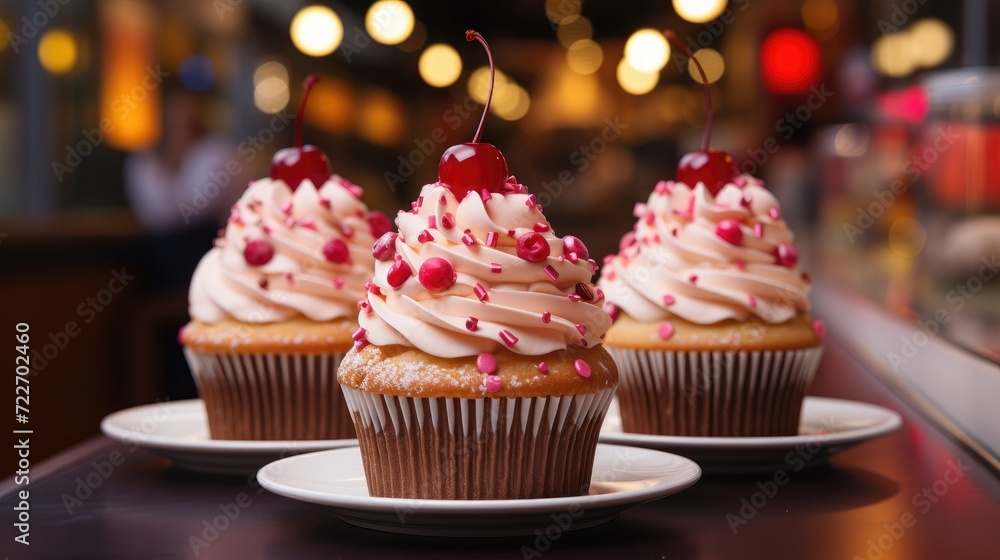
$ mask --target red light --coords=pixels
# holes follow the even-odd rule
[[[805,93],[820,80],[820,51],[818,45],[808,33],[797,29],[787,28],[775,31],[766,38],[761,48],[761,62],[762,76],[765,87],[773,93],[788,94]]]

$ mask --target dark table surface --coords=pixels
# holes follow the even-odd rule
[[[898,432],[860,445],[835,457],[827,468],[790,474],[791,480],[751,516],[733,532],[728,515],[741,516],[740,508],[773,475],[706,477],[683,493],[628,510],[614,521],[600,527],[561,535],[541,556],[547,558],[678,558],[957,559],[1000,558],[1000,478],[878,381],[835,340],[829,340],[825,357],[811,394],[872,402],[901,412],[904,423]],[[524,551],[536,547],[535,538],[437,538],[391,535],[345,525],[322,507],[272,495],[240,479],[191,474],[171,467],[170,462],[142,449],[134,451],[105,438],[96,438],[32,467],[29,548],[14,542],[15,530],[6,521],[0,554],[16,558],[220,558],[534,558]],[[206,546],[194,549],[191,538],[204,538],[204,523],[219,514],[221,506],[233,503],[245,492],[251,504]],[[9,521],[18,502],[9,479],[0,486],[2,518]],[[79,503],[65,501],[89,475],[100,486]],[[105,475],[94,474],[117,451],[124,461]]]

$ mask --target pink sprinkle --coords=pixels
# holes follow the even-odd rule
[[[411,201],[411,212],[414,214],[418,213],[418,206],[417,201],[413,201],[412,203]]]
[[[358,306],[359,310],[365,310],[369,305],[367,301],[365,300],[359,300],[358,302]]]
[[[537,203],[537,199],[536,199],[535,195],[531,194],[532,195],[529,195],[525,202],[526,206],[529,207],[534,207]]]
[[[519,339],[512,333],[508,330],[504,329],[499,332],[500,339],[508,346],[513,347],[517,343]]]
[[[592,372],[591,368],[587,362],[581,359],[574,360],[574,368],[581,377],[588,378],[590,377]]]
[[[618,317],[620,313],[620,308],[612,303],[607,303],[604,308],[605,312],[611,317],[612,321],[615,321]]]
[[[541,318],[542,322],[547,324],[550,323],[551,319],[551,312],[547,311],[545,311],[541,314]]]
[[[261,228],[263,233],[267,235],[270,235],[272,230],[267,226],[266,225],[262,225]]]
[[[656,193],[661,194],[668,194],[670,190],[669,184],[665,181],[661,181],[656,184],[654,189]]]
[[[516,235],[516,231],[513,229],[508,229],[507,231],[507,235],[510,237],[514,237]]]
[[[468,246],[472,246],[476,245],[476,240],[474,236],[470,233],[465,233],[461,238],[463,243]]]
[[[307,215],[301,219],[300,224],[302,227],[314,230],[317,230],[315,223],[314,217]]]
[[[491,200],[492,196],[489,190],[487,189],[482,189],[482,198],[483,202],[487,202],[487,201]]]
[[[583,348],[587,348],[590,346],[585,338],[581,338],[579,343]]]
[[[678,235],[678,228],[672,228],[671,231],[671,233],[673,237],[677,237]]]
[[[360,198],[363,194],[363,190],[360,186],[352,184],[348,184],[344,186],[356,197]]]
[[[341,232],[346,238],[350,239],[354,234],[355,233],[353,228],[349,226],[345,225],[341,227]]]
[[[821,320],[818,319],[813,321],[812,326],[814,333],[820,338],[824,338],[826,333],[825,323]]]
[[[575,302],[579,302],[583,300],[583,298],[579,295],[575,293],[572,293],[567,296],[571,301]]]
[[[740,203],[742,206],[749,209],[751,205],[752,201],[750,197],[749,196],[745,196],[741,198]]]
[[[640,202],[635,202],[632,213],[634,217],[639,218],[646,215],[648,213],[647,204]]]
[[[291,214],[293,206],[292,200],[286,200],[280,207],[281,211],[287,215]]]
[[[654,223],[655,219],[655,214],[651,212],[649,212],[643,216],[643,220],[647,225],[651,225]]]
[[[476,283],[474,287],[474,292],[478,299],[482,302],[488,301],[489,297],[487,291],[480,283]]]
[[[543,270],[550,280],[554,282],[558,279],[559,275],[557,271],[550,265],[546,265]]]
[[[605,294],[603,290],[600,286],[595,286],[596,297],[595,301],[600,301],[604,299],[605,299]]]
[[[329,199],[323,197],[319,197],[319,201],[320,205],[328,209],[332,208],[331,207],[331,204]]]
[[[337,276],[334,280],[334,284],[335,288],[340,289],[342,288],[344,284],[344,280],[341,276]]]
[[[469,331],[474,332],[478,330],[478,318],[474,317],[469,317],[465,323],[466,327]]]
[[[416,208],[420,208],[422,206],[423,198],[422,196],[418,196],[418,197],[415,202],[415,204]]]
[[[575,325],[576,329],[580,332],[581,336],[585,336],[587,331],[586,325],[580,324],[579,323]]]
[[[662,300],[664,305],[668,306],[673,305],[676,301],[674,297],[671,295],[667,294],[663,296]]]
[[[177,336],[177,341],[179,344],[183,344],[183,339],[184,333],[187,329],[187,325],[183,325],[179,330]]]
[[[758,223],[754,225],[754,237],[760,240],[763,236],[763,224],[759,223]]]
[[[757,303],[755,298],[752,296],[748,296],[747,298],[747,302],[750,307],[756,307]]]
[[[433,241],[433,235],[429,231],[425,229],[420,231],[417,237],[418,241],[422,243],[426,243],[432,241]]]
[[[295,227],[296,221],[293,217],[290,217],[286,218],[285,223],[286,227],[291,228]]]
[[[380,288],[375,284],[370,281],[365,283],[365,289],[369,292],[376,295],[382,295]]]
[[[452,229],[455,225],[455,220],[454,216],[450,213],[445,213],[442,217],[441,224],[444,229]]]
[[[477,367],[481,373],[488,374],[493,374],[497,368],[497,361],[494,355],[487,353],[481,353],[476,360]]]
[[[551,229],[548,223],[542,222],[536,222],[533,227],[534,231],[539,232],[547,232]]]
[[[355,341],[361,340],[366,338],[367,330],[363,327],[359,327],[352,335],[352,339]]]
[[[608,280],[614,280],[617,276],[617,274],[612,270],[607,270],[604,274],[603,276]]]
[[[428,229],[436,229],[436,217],[432,215],[433,216],[428,216]]]
[[[661,338],[665,340],[670,338],[674,333],[674,328],[670,322],[664,322],[660,324],[658,329],[658,333]]]
[[[501,389],[503,383],[502,380],[499,376],[495,375],[488,375],[484,381],[485,390],[491,393],[495,393]]]
[[[697,281],[698,280],[698,276],[694,274],[693,274],[689,276],[689,281],[691,284],[695,284]]]
[[[543,361],[538,364],[538,371],[544,374],[548,372],[548,368],[545,362]]]
[[[502,272],[502,265],[499,263],[495,263],[491,262],[490,265],[490,269],[491,273],[496,273],[498,274]]]
[[[779,210],[775,207],[773,207],[769,209],[768,213],[771,218],[775,220],[779,220],[780,216]]]
[[[495,231],[491,231],[487,233],[486,240],[486,244],[490,247],[496,247],[498,240],[498,235]]]
[[[746,266],[746,262],[742,259],[738,258],[734,260],[734,265],[740,270],[745,270]]]
[[[354,348],[356,352],[360,352],[361,351],[370,344],[366,339],[364,340],[359,340],[354,342]]]
[[[267,278],[262,278],[258,281],[258,285],[259,285],[261,289],[267,290],[268,288],[269,282]]]
[[[448,205],[447,204],[447,199],[445,195],[441,195],[439,199],[439,205],[444,206]]]
[[[733,183],[737,186],[741,188],[745,186],[747,182],[745,177],[741,175],[742,176],[737,176],[733,181]]]

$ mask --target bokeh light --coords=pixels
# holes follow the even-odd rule
[[[468,82],[468,92],[479,104],[485,104],[489,89],[490,68],[487,66],[481,66],[471,73]],[[509,84],[509,79],[505,73],[498,69],[495,71],[494,84],[494,101],[501,96]]]
[[[903,257],[914,257],[918,255],[924,247],[926,240],[926,231],[923,225],[918,221],[912,218],[906,217],[902,217],[895,220],[889,229],[888,240],[889,246],[893,253]]]
[[[277,76],[268,76],[255,85],[254,92],[254,103],[257,108],[264,113],[273,114],[280,112],[286,108],[290,99],[290,94],[288,82]]]
[[[670,48],[663,34],[655,29],[641,29],[632,34],[627,41],[624,48],[625,58],[630,66],[641,72],[655,72],[661,70],[665,65],[670,55]]]
[[[721,78],[725,70],[725,64],[722,55],[713,49],[706,48],[694,52],[694,58],[701,64],[709,83],[715,83]],[[692,79],[699,83],[704,83],[701,75],[694,60],[688,60],[688,72]]]
[[[439,88],[450,86],[458,79],[462,71],[462,61],[457,51],[449,45],[440,43],[428,46],[421,55],[418,64],[418,70],[423,80],[430,85]]]
[[[924,67],[934,67],[945,61],[952,53],[954,38],[951,29],[943,22],[937,19],[928,18],[917,21],[909,30],[909,39],[915,48],[916,63]]]
[[[270,77],[277,77],[282,81],[287,83],[289,80],[289,75],[286,67],[278,61],[269,61],[263,63],[256,68],[254,74],[254,85],[257,86],[264,80]]]
[[[388,45],[396,45],[406,40],[413,31],[415,21],[413,11],[407,3],[401,0],[380,0],[370,5],[365,18],[365,27],[370,36],[377,42]]]
[[[58,29],[54,29],[45,33],[39,42],[38,49],[38,58],[43,68],[53,74],[62,74],[72,70],[77,60],[77,46],[73,37],[69,32]],[[6,41],[6,36],[2,39]]]
[[[774,31],[764,41],[761,48],[761,66],[763,82],[770,92],[782,94],[793,94],[806,92],[819,81],[821,57],[819,47],[813,38],[807,33],[799,29],[785,28]]]
[[[834,0],[807,0],[803,4],[801,10],[802,19],[806,27],[815,32],[820,32],[828,29],[838,23],[839,14],[837,5]]]
[[[312,5],[304,8],[297,13],[293,19],[290,28],[291,39],[296,47],[305,54],[316,57],[328,55],[338,48],[343,38],[343,25],[338,15],[332,10],[326,6]]]
[[[864,155],[867,150],[870,139],[870,133],[868,129],[864,124],[856,123],[842,125],[834,137],[834,149],[836,154],[841,157],[848,158],[855,158]]]
[[[647,72],[640,71],[629,64],[627,60],[623,58],[619,64],[616,71],[616,75],[619,85],[627,92],[634,95],[643,95],[653,90],[656,86],[659,80],[659,71]]]
[[[179,77],[184,86],[192,91],[202,91],[206,90],[212,86],[215,80],[216,73],[215,68],[210,59],[203,55],[193,55],[186,58],[182,63],[179,70]]]
[[[592,23],[585,17],[574,15],[565,18],[561,21],[556,31],[558,39],[563,46],[567,48],[578,41],[582,40],[591,39],[593,31]]]
[[[0,41],[0,52],[4,51],[8,44],[9,28],[3,18],[0,18],[0,38],[4,39]]]
[[[704,23],[713,20],[721,14],[725,8],[727,0],[673,0],[673,6],[678,15],[685,20],[694,23]]]
[[[558,25],[563,20],[570,16],[576,16],[580,15],[581,9],[581,0],[546,0],[545,5],[545,9],[546,17],[553,23]]]
[[[597,71],[603,63],[603,51],[601,47],[597,42],[587,39],[572,44],[567,51],[567,64],[571,70],[579,74],[591,74]]]
[[[874,44],[871,51],[871,61],[873,66],[879,73],[891,77],[903,77],[913,72],[917,67],[917,53],[909,34],[901,32],[881,37]]]
[[[527,113],[530,106],[530,98],[528,92],[523,88],[514,84],[513,86],[505,88],[503,95],[496,98],[491,105],[491,111],[504,120],[513,121],[519,120]]]

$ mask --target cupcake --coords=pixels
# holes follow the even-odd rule
[[[781,436],[797,434],[802,402],[821,357],[822,324],[809,316],[809,277],[798,269],[798,255],[776,199],[756,177],[737,175],[731,156],[718,150],[708,150],[708,128],[702,150],[683,156],[676,181],[660,181],[646,202],[635,205],[637,224],[621,241],[618,254],[607,256],[599,283],[607,297],[606,308],[615,320],[604,343],[619,365],[621,376],[619,396],[623,427],[625,432],[688,436]]]
[[[514,499],[579,495],[588,491],[599,430],[618,382],[617,367],[600,343],[612,320],[602,308],[602,291],[590,282],[597,268],[580,240],[556,235],[528,189],[509,176],[504,158],[494,146],[476,141],[447,149],[439,165],[440,181],[423,187],[410,212],[398,213],[398,233],[387,233],[374,245],[375,276],[360,310],[357,342],[342,362],[337,375],[357,429],[369,492],[373,496],[438,499]],[[470,40],[482,40],[472,32]]]
[[[392,226],[385,215],[369,211],[359,197],[362,189],[329,171],[326,155],[311,145],[278,151],[272,163],[271,178],[253,181],[235,205],[225,229],[194,271],[189,294],[191,322],[182,329],[180,339],[206,409],[211,436],[215,439],[268,440],[337,439],[354,437],[353,425],[336,382],[336,370],[358,327],[356,301],[363,296],[375,264],[370,250],[375,238]]]

